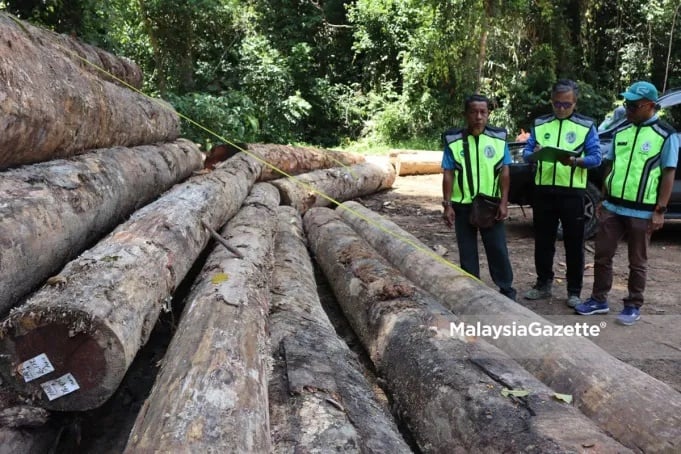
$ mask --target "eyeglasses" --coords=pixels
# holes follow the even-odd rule
[[[571,108],[574,104],[573,102],[561,102],[555,101],[551,103],[555,109],[567,109]]]
[[[650,104],[650,102],[640,102],[638,103],[634,102],[626,101],[624,103],[625,108],[630,111],[635,111],[642,107]]]

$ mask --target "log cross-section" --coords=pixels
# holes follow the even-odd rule
[[[62,280],[56,285],[45,285],[5,319],[0,326],[0,371],[11,384],[23,393],[33,396],[38,404],[47,408],[62,410],[83,410],[96,407],[108,399],[118,386],[140,347],[145,344],[161,310],[168,305],[172,294],[209,240],[210,235],[202,225],[202,221],[217,229],[237,212],[261,170],[261,164],[248,157],[235,157],[219,170],[193,178],[175,187],[154,202],[135,212],[133,216],[96,245],[68,264],[60,273]],[[26,362],[44,353],[55,369],[26,383],[21,375]],[[56,389],[61,392],[73,391],[50,401],[47,392],[58,379],[72,384],[68,387]]]

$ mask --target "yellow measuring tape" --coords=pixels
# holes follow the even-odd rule
[[[229,144],[249,156],[255,159],[276,172],[292,180],[306,189],[311,192],[318,195],[332,204],[345,210],[383,232],[388,234],[420,251],[429,255],[445,265],[458,271],[472,279],[479,281],[479,279],[461,268],[445,259],[441,256],[428,248],[423,247],[410,239],[390,230],[375,222],[371,219],[352,209],[305,182],[281,169],[271,163],[252,153],[247,150],[240,147],[221,135],[209,129],[172,108],[172,110],[181,118],[225,143]],[[70,49],[64,47],[57,43],[53,43],[65,52],[93,67],[115,80],[122,85],[130,89],[156,103],[164,109],[169,109],[168,104],[150,96],[123,80],[110,73],[105,69],[86,59]],[[332,160],[348,170],[351,175],[355,177],[346,165],[332,157]]]

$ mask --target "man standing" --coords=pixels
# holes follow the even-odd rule
[[[527,299],[534,300],[551,297],[552,284],[554,279],[553,264],[559,220],[562,225],[567,268],[567,304],[571,307],[579,306],[584,274],[584,195],[587,185],[587,169],[600,165],[601,159],[599,140],[593,120],[575,112],[579,89],[574,81],[561,79],[552,87],[551,98],[554,113],[536,118],[523,153],[525,160],[530,160],[532,155],[546,145],[580,153],[576,156],[562,158],[559,162],[538,161],[535,173],[535,187],[533,209],[533,221],[535,237],[534,255],[537,278],[535,286],[523,296]]]
[[[484,96],[475,94],[466,98],[464,105],[466,127],[447,130],[442,136],[445,145],[442,163],[443,173],[443,218],[448,227],[454,225],[461,267],[468,273],[479,278],[479,262],[477,236],[478,229],[469,222],[473,198],[478,194],[500,197],[500,203],[496,216],[496,221],[490,228],[479,228],[489,265],[489,271],[492,279],[499,288],[501,293],[515,301],[516,292],[512,285],[513,275],[508,255],[503,221],[508,216],[509,167],[511,159],[506,140],[507,133],[505,129],[488,126],[489,100]]]
[[[606,199],[597,209],[599,224],[595,245],[594,283],[591,298],[574,308],[580,315],[604,314],[610,312],[606,297],[612,286],[613,276],[612,262],[619,242],[626,232],[629,261],[628,295],[624,300],[624,308],[616,319],[620,324],[631,325],[640,319],[640,308],[643,304],[643,294],[645,289],[647,268],[647,249],[652,231],[661,228],[674,181],[675,168],[677,164],[679,143],[674,129],[659,119],[656,113],[658,94],[656,87],[648,82],[641,81],[633,84],[622,95],[625,99],[626,114],[629,122],[618,129],[613,137],[612,144],[605,157],[607,163],[603,193]]]

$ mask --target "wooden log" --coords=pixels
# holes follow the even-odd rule
[[[272,183],[280,190],[282,204],[294,206],[301,214],[312,207],[322,207],[370,194],[390,188],[395,180],[395,168],[386,161],[382,166],[375,163],[362,163],[343,168],[339,167],[314,171],[286,179],[273,180]]]
[[[248,145],[245,151],[263,160],[268,164],[264,166],[263,171],[259,179],[261,181],[267,181],[293,175],[297,175],[320,169],[348,166],[365,162],[365,158],[361,155],[353,153],[309,147],[296,147],[285,145],[255,143]]]
[[[0,137],[0,169],[75,155],[90,149],[117,146],[131,146],[176,140],[179,135],[179,117],[170,105],[159,100],[153,100],[123,87],[118,86],[84,70],[62,51],[40,39],[34,39],[22,24],[3,13],[0,17],[0,68],[4,87],[0,107],[0,129],[4,132]]]
[[[142,87],[143,75],[140,67],[127,58],[116,56],[97,47],[85,43],[73,37],[35,26],[25,21],[21,21],[7,13],[0,13],[0,15],[14,21],[31,40],[46,48],[51,49],[56,52],[62,52],[86,71],[111,82],[121,83],[115,80],[119,79],[124,83],[138,89]]]
[[[515,359],[529,371],[558,392],[573,395],[577,406],[586,415],[625,446],[647,452],[674,452],[681,449],[681,394],[666,384],[615,358],[584,337],[530,336],[501,336],[484,338]],[[492,326],[508,325],[509,321],[527,328],[534,322],[544,326],[552,324],[533,312],[506,298],[483,284],[465,276],[444,259],[431,251],[415,237],[376,213],[355,202],[345,202],[341,215],[354,229],[407,277],[434,295],[449,309],[467,324],[483,323]],[[573,319],[571,325],[582,321]]]
[[[587,445],[599,452],[629,452],[625,448],[599,430],[575,408],[553,398],[553,392],[506,355],[485,341],[451,334],[448,326],[459,321],[428,294],[416,287],[392,267],[334,212],[328,209],[315,208],[305,214],[305,227],[310,243],[310,248],[327,277],[345,314],[371,357],[380,375],[386,379],[391,394],[423,452],[515,452],[527,449],[538,452],[579,452]],[[504,389],[529,391],[529,396],[517,399],[502,395]]]
[[[267,316],[269,309],[269,288],[273,257],[276,214],[279,198],[277,190],[267,183],[255,185],[239,211],[227,224],[222,233],[231,242],[238,245],[245,258],[237,259],[219,243],[215,246],[191,290],[179,325],[166,354],[151,394],[140,411],[129,438],[125,452],[217,452],[271,452],[268,416],[267,389]]]
[[[0,427],[0,454],[42,454],[50,452],[54,446],[57,435],[57,431],[51,427],[33,428],[22,428]]]
[[[433,151],[401,151],[399,152],[394,152],[390,154],[390,159],[396,169],[397,175],[401,176],[412,175],[437,174],[442,172],[441,164],[443,152]]]
[[[121,147],[97,150],[74,158],[24,166],[0,172],[0,313],[4,313],[66,264],[72,258],[112,229],[136,209],[152,200],[174,184],[189,177],[193,171],[201,167],[201,153],[193,142],[181,139],[172,143],[125,148]]]
[[[355,355],[337,335],[319,301],[313,268],[306,246],[299,214],[291,207],[283,206],[278,208],[278,227],[275,252],[276,261],[272,281],[270,333],[273,368],[269,385],[270,419],[274,453],[310,452],[349,452],[402,453],[411,451],[401,436],[392,417],[377,401]]]
[[[157,200],[134,213],[131,218],[94,246],[66,265],[60,273],[61,285],[46,285],[30,297],[25,304],[15,309],[0,325],[0,372],[17,390],[33,398],[37,405],[56,410],[82,410],[95,408],[109,398],[118,386],[139,348],[146,342],[162,308],[169,304],[170,297],[208,241],[210,235],[202,226],[202,221],[214,228],[222,225],[236,213],[261,170],[261,164],[248,157],[236,156],[227,165],[206,175],[197,176],[173,188]],[[36,368],[37,357],[44,353],[55,369],[44,375],[50,368]],[[31,381],[25,383],[26,370],[35,372]],[[79,389],[64,395],[60,394],[75,389],[75,382]]]

